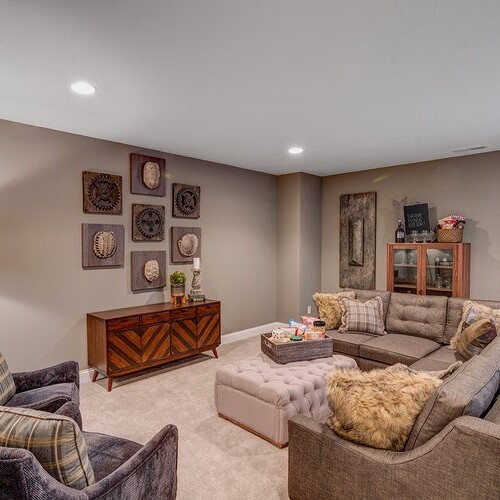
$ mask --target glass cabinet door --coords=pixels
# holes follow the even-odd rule
[[[427,248],[425,257],[426,275],[425,281],[426,283],[426,291],[427,295],[442,295],[451,297],[453,292],[453,282],[454,254],[453,249],[447,249]]]
[[[393,271],[394,275],[393,280],[394,292],[407,293],[417,293],[417,248],[406,248],[404,249],[393,249]]]

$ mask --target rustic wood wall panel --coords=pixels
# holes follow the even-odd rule
[[[88,268],[111,267],[123,267],[124,263],[124,225],[95,224],[82,224],[82,268]]]
[[[131,251],[131,287],[132,291],[150,290],[154,289],[163,288],[166,284],[166,251]],[[156,261],[158,264],[158,276],[154,275],[147,277],[145,273],[145,264],[152,261]]]
[[[376,237],[376,192],[349,194],[340,196],[340,254],[339,281],[340,287],[347,287],[363,289],[375,289]]]

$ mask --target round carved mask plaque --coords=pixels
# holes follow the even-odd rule
[[[152,259],[147,261],[144,266],[144,276],[148,282],[152,282],[160,276],[160,268],[159,263],[156,259]]]
[[[161,170],[159,164],[155,162],[147,161],[143,166],[142,175],[143,173],[143,182],[146,187],[151,190],[155,189],[159,186],[160,182],[161,174]]]
[[[115,233],[111,231],[110,232],[104,231],[99,231],[95,233],[93,240],[93,250],[95,255],[100,259],[107,259],[113,256],[116,251],[117,247],[117,241]]]
[[[190,257],[194,256],[198,248],[198,238],[195,234],[187,233],[182,236],[178,241],[178,248],[180,253],[185,257]]]

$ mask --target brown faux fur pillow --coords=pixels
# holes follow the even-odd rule
[[[349,292],[329,293],[316,293],[313,295],[313,299],[317,307],[320,319],[325,322],[326,329],[331,330],[339,328],[341,323],[342,313],[342,309],[339,301],[342,298],[348,298],[355,299],[356,296],[354,291],[347,291]]]
[[[328,424],[337,434],[346,439],[361,444],[382,449],[398,451],[403,450],[415,421],[431,394],[443,381],[434,374],[414,371],[403,365],[398,364],[386,369],[376,369],[365,373],[357,369],[335,370],[326,375],[326,389],[332,413]]]

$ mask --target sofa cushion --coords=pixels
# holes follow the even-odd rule
[[[444,343],[449,343],[451,339],[456,334],[458,326],[462,318],[463,306],[467,299],[459,298],[449,298],[448,303],[447,316],[444,337]],[[474,302],[490,307],[493,309],[500,309],[500,301],[494,301],[478,300],[474,299]]]
[[[448,368],[452,364],[438,359],[428,358],[430,357],[425,357],[408,366],[415,370],[428,372],[429,371],[433,371],[444,370]]]
[[[342,309],[339,300],[344,297],[355,299],[355,293],[352,291],[349,292],[331,293],[316,293],[313,295],[313,299],[317,307],[319,318],[325,322],[326,329],[329,330],[338,329],[341,323],[342,313]]]
[[[83,489],[95,482],[94,474],[88,458],[86,445],[78,425],[70,418],[36,410],[24,408],[5,407],[0,407],[0,446],[26,449],[32,453],[46,472],[65,485],[77,489]]]
[[[486,412],[494,398],[499,386],[500,373],[498,369],[498,359],[495,363],[490,359],[480,356],[476,356],[462,366],[442,384],[429,400],[418,417],[412,430],[405,449],[410,450],[423,444],[441,431],[448,423],[462,415],[474,416],[478,417]]]
[[[394,334],[386,334],[388,335],[375,337],[363,343],[359,347],[359,352],[361,357],[389,364],[401,363],[409,365],[433,351],[439,348],[440,344],[431,340],[419,337],[413,337],[408,335]]]
[[[99,481],[109,475],[124,463],[143,447],[139,444],[126,439],[92,432],[84,432],[83,434],[87,446],[89,459],[94,471],[96,481]]]
[[[373,290],[351,289],[346,289],[346,290],[355,292],[356,299],[361,302],[365,302],[373,298],[379,296],[382,300],[383,306],[384,320],[385,322],[388,307],[391,295],[391,292],[378,290]]]
[[[431,374],[410,371],[407,367],[399,364],[382,370],[376,369],[369,372],[362,372],[357,369],[332,371],[325,377],[326,391],[332,411],[328,424],[337,434],[350,441],[377,448],[399,451],[403,449],[414,422],[429,397],[443,381]]]
[[[15,383],[11,372],[5,359],[0,352],[0,405],[4,404],[15,394],[16,390]]]
[[[79,393],[78,389],[74,383],[60,383],[29,390],[17,393],[4,405],[11,407],[22,407],[36,409],[49,412],[54,412],[67,402],[72,401],[79,402]]]
[[[425,296],[409,294],[392,293],[388,308],[386,320],[386,331],[389,333],[395,333],[424,338],[438,342],[442,342],[444,337],[444,331],[446,320],[447,303],[448,299],[446,297],[434,296]]]
[[[375,297],[363,303],[356,300],[344,297],[339,300],[342,307],[342,321],[339,330],[341,333],[354,332],[360,332],[368,334],[382,335],[386,334],[384,327],[383,310],[383,305],[380,297]]]
[[[327,332],[328,336],[333,339],[333,351],[336,352],[353,356],[359,356],[359,345],[374,338],[376,336],[362,333],[350,332],[347,334],[343,334],[335,330]]]

